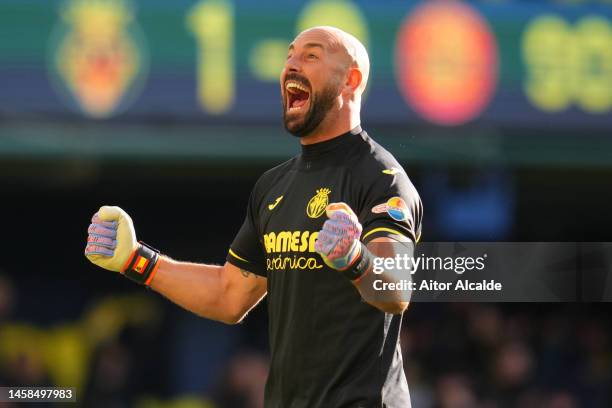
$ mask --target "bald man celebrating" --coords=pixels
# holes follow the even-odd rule
[[[360,127],[360,107],[369,72],[369,60],[364,46],[353,36],[333,27],[314,27],[299,34],[289,47],[286,63],[280,78],[284,123],[288,132],[300,139],[302,153],[263,174],[253,188],[243,224],[230,247],[226,263],[220,266],[179,262],[138,241],[130,218],[121,208],[104,206],[92,218],[85,254],[90,261],[149,287],[176,303],[200,316],[232,324],[239,322],[268,294],[271,367],[265,394],[265,406],[271,408],[375,407],[410,408],[410,399],[399,346],[400,321],[409,301],[393,296],[381,299],[370,296],[374,281],[393,282],[395,277],[370,273],[376,256],[393,256],[394,252],[375,244],[393,243],[412,250],[420,235],[422,207],[418,194],[399,163]]]

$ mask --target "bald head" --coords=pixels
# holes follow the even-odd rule
[[[347,69],[352,68],[358,69],[361,73],[361,82],[356,91],[360,94],[365,90],[369,74],[370,64],[368,54],[364,45],[354,36],[336,27],[330,26],[316,26],[303,31],[296,38],[296,40],[302,36],[310,34],[317,34],[327,39],[330,52],[340,52]]]

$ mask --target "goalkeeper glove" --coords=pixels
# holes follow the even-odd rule
[[[322,229],[319,233],[315,245],[315,251],[319,253],[326,264],[331,268],[340,271],[351,280],[356,280],[366,273],[370,265],[372,256],[365,246],[361,243],[360,238],[362,231],[362,227],[357,217],[350,207],[345,203],[332,203],[327,206],[326,210],[326,214],[329,219],[325,221]]]
[[[138,283],[149,286],[160,263],[159,251],[142,242],[137,242],[133,223],[129,215],[119,207],[113,206],[103,206],[92,218],[88,231],[87,245],[84,252],[87,259],[96,265],[111,271],[119,272]]]

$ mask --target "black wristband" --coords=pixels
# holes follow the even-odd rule
[[[361,241],[358,245],[361,245],[360,255],[351,267],[342,272],[344,276],[348,278],[349,280],[354,281],[360,278],[367,273],[372,266],[374,256]]]
[[[139,240],[139,244],[123,273],[126,277],[139,284],[148,286],[150,277],[154,273],[159,262],[159,257],[160,251]]]

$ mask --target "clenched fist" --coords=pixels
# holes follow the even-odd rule
[[[108,270],[121,273],[138,283],[148,285],[152,280],[160,261],[159,252],[145,244],[137,241],[135,231],[132,220],[126,212],[117,206],[103,206],[93,216],[88,229],[88,237],[84,253],[88,260],[97,265]]]
[[[108,270],[119,272],[123,272],[130,257],[137,248],[138,244],[132,220],[128,214],[118,206],[102,206],[97,213],[94,214],[88,229],[88,234],[87,245],[85,249],[85,255],[91,262]]]
[[[332,203],[327,206],[326,210],[326,214],[329,219],[325,222],[322,229],[319,233],[315,246],[315,251],[319,253],[326,264],[330,267],[337,270],[342,271],[347,269],[353,265],[360,255],[361,247],[359,239],[362,231],[362,227],[352,209],[345,203]]]

